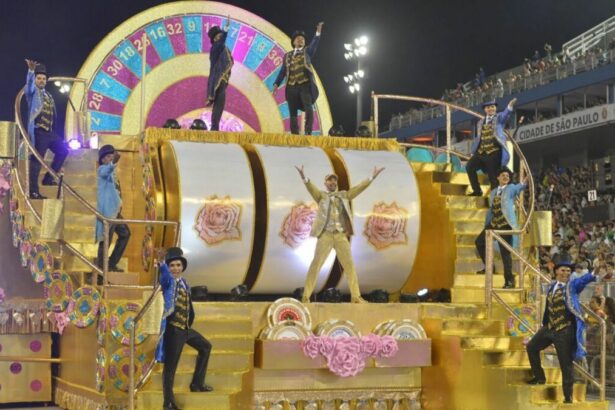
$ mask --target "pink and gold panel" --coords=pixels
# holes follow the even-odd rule
[[[310,231],[316,215],[317,205],[307,190],[295,166],[304,166],[304,172],[316,185],[324,189],[323,182],[325,176],[334,172],[331,162],[325,152],[319,148],[296,148],[254,144],[254,148],[263,167],[267,196],[267,228],[264,253],[259,276],[251,290],[252,293],[286,293],[304,285],[306,274],[314,254],[317,239],[310,236]],[[332,252],[320,271],[315,290],[322,288],[328,276],[334,261],[334,255]]]
[[[353,150],[337,149],[337,154],[347,170],[350,186],[354,186],[372,175],[374,167],[385,167],[384,171],[375,179],[367,189],[352,201],[354,234],[350,243],[360,286],[363,293],[376,289],[385,289],[390,292],[399,291],[411,273],[417,251],[420,228],[420,199],[417,183],[412,169],[404,156],[396,152],[374,151],[369,152]],[[338,287],[344,292],[348,292],[347,280],[344,274]]]
[[[255,222],[255,194],[252,173],[248,156],[241,146],[236,144],[215,144],[171,141],[166,146],[173,152],[167,157],[173,157],[177,171],[177,180],[165,181],[167,191],[173,184],[177,190],[177,197],[167,196],[167,212],[174,207],[182,226],[181,235],[181,246],[189,262],[187,270],[185,274],[192,286],[206,285],[210,292],[226,293],[234,286],[244,283],[248,270],[252,253]],[[164,167],[172,166],[169,161],[165,161]]]

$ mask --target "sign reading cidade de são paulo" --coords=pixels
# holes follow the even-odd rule
[[[538,140],[554,136],[594,127],[615,121],[615,104],[607,104],[573,112],[559,117],[520,127],[518,131],[517,138],[518,142],[521,143]]]

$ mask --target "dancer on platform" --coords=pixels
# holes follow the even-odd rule
[[[274,82],[273,93],[275,93],[285,78],[287,78],[285,94],[290,114],[290,118],[291,134],[299,134],[299,127],[297,119],[297,113],[299,109],[305,111],[305,124],[304,131],[305,135],[311,135],[313,124],[313,105],[318,97],[319,93],[315,80],[314,71],[311,60],[314,56],[319,42],[322,27],[324,23],[320,22],[317,26],[315,35],[307,48],[305,47],[306,37],[304,31],[295,31],[291,38],[291,43],[294,49],[285,54],[283,66]]]
[[[99,166],[97,172],[97,207],[100,213],[107,218],[122,219],[121,210],[122,206],[121,191],[119,180],[116,173],[117,165],[120,159],[120,155],[112,145],[105,145],[99,149]],[[129,240],[131,233],[127,224],[112,224],[109,229],[109,245],[115,233],[118,237],[108,261],[109,271],[120,272],[124,271],[117,266],[123,255]],[[104,261],[104,227],[102,221],[97,220],[96,229],[96,239],[99,244],[97,262],[98,266],[102,269]]]
[[[173,391],[175,374],[184,345],[185,343],[197,350],[198,354],[190,388],[190,392],[209,392],[214,389],[204,383],[210,354],[212,347],[211,343],[191,327],[195,317],[192,301],[190,288],[186,280],[181,276],[187,267],[187,261],[181,248],[174,247],[168,249],[164,263],[160,265],[160,283],[164,299],[164,309],[161,324],[161,338],[156,350],[156,361],[164,363],[163,376],[163,393],[164,399],[163,408],[169,410],[178,410]]]
[[[541,365],[540,352],[552,344],[556,350],[561,371],[564,397],[564,403],[572,403],[573,383],[573,360],[581,360],[586,357],[585,340],[585,321],[579,298],[580,294],[589,283],[598,280],[597,270],[574,279],[570,279],[573,264],[566,261],[559,261],[555,267],[555,280],[548,286],[546,304],[541,328],[532,338],[526,347],[532,371],[534,377],[526,383],[533,385],[546,384],[546,376]]]
[[[210,74],[208,80],[208,99],[207,106],[212,105],[211,128],[212,131],[218,131],[221,118],[224,110],[226,95],[226,91],[234,62],[231,52],[225,43],[230,25],[230,16],[229,14],[223,31],[219,26],[214,26],[208,31],[208,35],[212,44],[210,52]]]
[[[338,191],[338,177],[334,174],[326,175],[325,180],[326,191],[319,190],[304,174],[304,165],[296,168],[305,184],[307,189],[318,205],[318,211],[311,230],[311,236],[318,237],[314,256],[308,271],[303,293],[302,301],[305,303],[309,302],[318,274],[330,251],[334,249],[346,275],[351,294],[351,301],[355,303],[363,303],[367,302],[361,297],[360,290],[352,257],[349,240],[349,236],[353,235],[352,211],[349,202],[364,191],[370,184],[385,168],[374,167],[372,176],[346,191]]]
[[[490,182],[491,188],[495,188],[498,184],[497,177],[497,173],[500,168],[507,166],[510,158],[506,143],[506,136],[504,130],[505,125],[509,118],[516,102],[516,97],[509,102],[506,109],[502,112],[496,114],[497,104],[495,100],[487,102],[482,105],[485,113],[485,118],[480,120],[477,125],[477,135],[474,139],[471,150],[472,155],[466,165],[466,168],[472,189],[470,196],[482,196],[482,191],[478,179],[477,171],[480,169],[487,174]]]
[[[33,60],[25,59],[28,69],[26,84],[24,92],[28,106],[29,114],[27,128],[29,136],[37,152],[44,158],[47,150],[52,150],[54,157],[51,167],[55,172],[59,172],[68,154],[68,150],[65,141],[52,130],[56,116],[56,107],[52,95],[45,90],[48,77],[45,66]],[[38,178],[42,164],[32,155],[30,159],[29,190],[30,199],[46,199],[39,192]],[[50,174],[46,173],[42,181],[42,185],[57,185]]]
[[[515,209],[515,203],[516,199],[527,186],[524,180],[518,184],[511,184],[513,173],[507,168],[501,168],[497,174],[498,188],[491,190],[489,200],[490,207],[486,215],[485,226],[475,241],[476,248],[484,264],[485,262],[485,232],[487,229],[500,230],[507,230],[518,229],[517,220]],[[505,289],[511,289],[515,287],[514,277],[512,273],[512,259],[509,251],[502,245],[499,246],[504,268]],[[502,235],[502,238],[511,246],[513,246],[513,235]],[[479,274],[484,274],[486,269],[476,272]]]

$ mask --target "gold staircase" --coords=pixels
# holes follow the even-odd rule
[[[254,342],[250,307],[242,307],[236,303],[218,303],[214,305],[203,302],[194,304],[196,317],[193,327],[211,342],[212,346],[205,383],[213,387],[214,391],[205,393],[193,393],[189,391],[197,352],[186,344],[182,353],[175,378],[175,387],[174,391],[177,404],[184,409],[224,410],[252,408],[252,389]],[[162,373],[163,367],[159,364],[154,370],[150,379],[136,395],[137,409],[160,409],[163,403],[162,382]]]
[[[423,403],[426,408],[435,409],[496,409],[500,410],[553,409],[608,409],[609,403],[605,401],[586,401],[586,383],[575,383],[573,390],[573,404],[564,404],[561,383],[561,373],[553,352],[543,355],[542,363],[547,377],[547,384],[536,386],[525,385],[525,380],[531,378],[530,366],[522,337],[509,336],[505,329],[508,314],[501,306],[494,307],[493,319],[488,320],[485,306],[466,304],[423,305],[422,323],[432,342],[433,357],[432,366],[423,369]]]

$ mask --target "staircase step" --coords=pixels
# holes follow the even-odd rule
[[[421,317],[426,318],[433,318],[437,319],[446,318],[457,318],[478,319],[482,319],[486,317],[486,310],[484,305],[456,304],[425,303],[421,305],[422,312]]]
[[[457,246],[475,246],[475,241],[478,234],[470,233],[459,233],[455,235],[455,237]]]
[[[506,382],[509,384],[521,384],[533,377],[529,363],[526,365],[521,365],[517,366],[509,365],[488,365],[488,367],[498,368],[504,370],[506,373]],[[559,366],[552,366],[550,367],[543,363],[543,369],[545,373],[547,383],[554,384],[561,382],[561,371]],[[527,357],[526,352],[524,352]]]
[[[232,302],[193,302],[196,317],[228,317],[229,315],[235,317],[240,317],[243,319],[251,319],[252,310],[240,303]],[[269,306],[270,302],[262,302],[263,305]]]
[[[564,399],[563,392],[561,384],[553,384],[537,385],[533,386],[522,383],[520,384],[512,385],[517,388],[519,397],[527,397],[529,391],[529,396],[530,402],[539,404],[562,403]],[[585,402],[586,396],[586,384],[582,383],[573,383],[573,402]]]
[[[422,162],[410,162],[412,168],[415,173],[426,172],[449,172],[452,168],[451,164],[444,163]]]
[[[252,352],[244,351],[220,350],[220,347],[212,344],[213,349],[208,364],[208,371],[219,372],[248,371],[252,365],[253,357]],[[191,372],[194,368],[197,355],[196,350],[188,346],[186,346],[180,358],[178,366],[178,371]],[[203,334],[206,338],[208,336]]]
[[[139,273],[134,272],[130,272],[124,271],[126,272],[108,272],[107,277],[108,281],[112,284],[119,285],[139,285],[140,283],[139,281],[140,277]],[[127,260],[124,261],[127,263]]]
[[[520,367],[523,366],[529,366],[529,361],[527,353],[525,350],[511,350],[513,351],[497,352],[485,352],[483,355],[483,365],[496,365],[505,367],[510,366]]]
[[[477,209],[451,208],[453,209],[449,209],[449,214],[451,221],[479,221],[484,223],[486,216],[487,212],[487,208]]]
[[[495,351],[522,350],[526,349],[523,342],[523,337],[501,336],[461,336],[461,348],[472,350]]]
[[[446,201],[449,209],[479,209],[484,208],[485,210],[488,206],[488,201],[486,197],[454,196],[446,197]]]
[[[212,371],[208,369],[205,381],[208,385],[212,386],[215,391],[219,390],[224,391],[235,390],[239,391],[242,387],[243,375],[248,371]],[[162,390],[162,374],[163,366],[159,366],[153,373],[149,382],[144,388],[144,391],[157,391]],[[180,391],[190,385],[193,375],[193,369],[186,371],[176,372],[175,381],[176,391]]]
[[[485,289],[480,287],[454,287],[451,289],[452,303],[484,303],[485,297]],[[498,289],[497,292],[500,297],[508,304],[522,304],[524,301],[524,291],[520,289],[514,289],[508,290]],[[493,304],[498,304],[494,300]]]
[[[474,273],[485,268],[485,266],[481,259],[477,257],[464,259],[457,258],[455,261],[455,274]],[[500,259],[495,259],[494,263],[495,267],[496,273],[503,273],[503,265]]]
[[[470,185],[469,179],[467,173],[463,172],[449,172],[433,171],[433,182],[445,182],[457,184]],[[478,178],[480,184],[489,186],[489,182],[487,176],[479,173]]]
[[[218,335],[222,334],[227,335],[233,335],[252,336],[252,318],[226,316],[228,317],[210,317],[197,315],[192,327],[201,333],[206,337],[209,335]]]
[[[229,350],[237,350],[249,352],[253,352],[255,342],[254,337],[250,336],[236,335],[211,335],[211,334],[207,337],[212,346],[216,346],[223,347]]]
[[[67,242],[72,243],[92,243],[95,238],[95,227],[69,227],[64,229],[63,235],[63,239]],[[34,238],[40,238],[40,226],[36,225],[29,225]]]
[[[174,392],[176,402],[179,407],[186,410],[196,409],[207,410],[235,410],[236,397],[240,391],[234,390],[229,391],[215,390],[211,392],[195,393],[189,392],[187,387],[185,391],[176,388]],[[137,394],[137,408],[141,410],[144,409],[158,409],[162,408],[163,402],[163,395],[162,391],[142,391]]]
[[[106,291],[106,299],[108,299],[134,301],[141,303],[143,302],[143,298],[144,292],[148,292],[148,296],[152,291],[146,291],[142,289],[116,288],[108,288]]]
[[[86,200],[94,205],[96,204],[96,196],[97,194],[96,185],[92,186],[86,187],[74,187],[78,194]],[[39,192],[44,196],[51,198],[57,198],[57,186],[47,186],[41,185],[39,188]],[[64,193],[64,197],[66,200],[74,198],[70,193]]]
[[[455,335],[464,336],[477,335],[500,336],[506,336],[504,322],[501,320],[473,319],[454,319],[449,318],[441,320],[442,335]]]
[[[472,234],[478,236],[484,228],[484,221],[454,221],[454,230],[455,234]]]
[[[459,196],[464,196],[470,192],[471,192],[471,188],[468,184],[450,183],[441,183],[441,187],[440,191],[442,195]],[[483,192],[488,192],[489,188],[488,184],[480,187]]]

